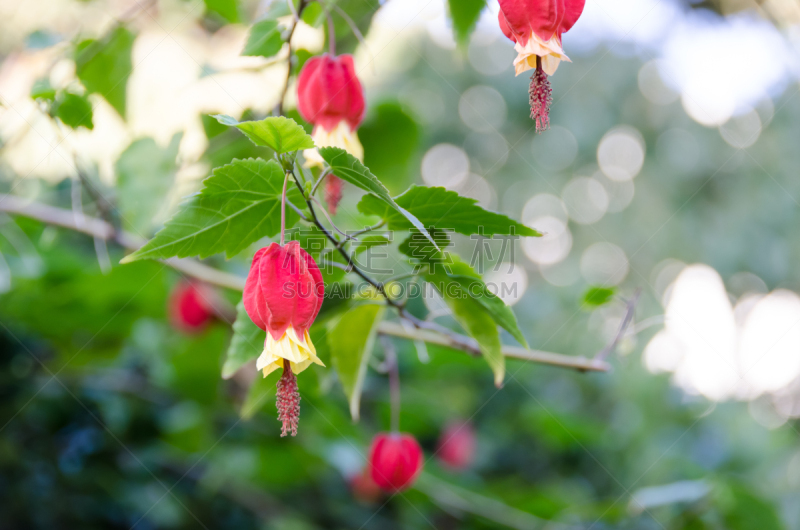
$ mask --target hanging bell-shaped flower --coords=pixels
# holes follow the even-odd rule
[[[536,123],[537,133],[549,128],[549,109],[551,102],[551,89],[547,75],[553,75],[562,60],[570,61],[562,47],[562,34],[570,29],[578,19],[583,11],[585,0],[499,0],[500,10],[498,14],[499,25],[504,34],[515,43],[515,49],[518,55],[514,61],[516,75],[535,68],[529,90],[529,97],[531,108],[531,117]]]
[[[308,332],[321,307],[324,295],[324,285],[321,274],[313,258],[294,240],[282,246],[276,243],[261,249],[255,255],[245,285],[243,297],[244,306],[251,320],[259,327],[267,332],[263,351],[257,360],[257,369],[262,371],[264,376],[279,368],[283,368],[283,375],[278,384],[278,399],[279,418],[283,424],[282,437],[289,433],[296,435],[299,413],[299,397],[295,375],[303,371],[312,363],[324,366],[318,357]]]
[[[314,125],[312,137],[317,147],[326,147],[330,146],[342,148],[363,162],[363,148],[355,132],[363,119],[365,108],[364,93],[363,88],[356,74],[352,56],[347,54],[336,56],[324,54],[309,59],[304,65],[298,77],[297,87],[298,93],[298,111],[305,120]],[[321,165],[323,161],[316,149],[310,149],[303,152],[309,165]]]

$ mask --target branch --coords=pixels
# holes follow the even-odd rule
[[[594,359],[597,361],[605,361],[608,356],[614,351],[622,338],[633,317],[638,299],[641,293],[641,289],[637,288],[632,296],[626,304],[626,312],[621,323],[620,328],[618,332],[610,344],[607,345],[604,349],[597,353]]]
[[[306,0],[300,0],[298,8],[291,26],[288,33],[286,40],[288,47],[287,72],[277,111],[277,115],[282,116],[284,113],[284,103],[289,87],[292,71],[292,51],[291,40],[306,4]]]
[[[412,340],[421,340],[427,343],[448,347],[464,351],[475,356],[481,355],[480,349],[477,342],[466,336],[450,331],[446,334],[428,329],[406,329],[400,323],[386,321],[382,321],[377,328],[379,333]],[[502,352],[505,357],[583,371],[592,371],[605,372],[611,368],[606,362],[590,359],[580,356],[572,356],[536,350],[528,350],[520,347],[508,346],[502,346]]]
[[[135,250],[142,246],[145,241],[125,231],[116,232],[113,227],[103,220],[68,210],[35,202],[30,202],[13,195],[0,194],[0,211],[23,216],[106,240],[114,241],[126,249]],[[387,297],[387,302],[398,310],[402,318],[413,325],[415,329],[406,329],[402,324],[384,321],[379,324],[378,332],[382,334],[454,348],[475,356],[480,356],[480,349],[476,341],[436,323],[418,319],[403,309],[394,301]],[[609,365],[603,361],[503,345],[502,352],[506,357],[584,371],[609,371]],[[243,291],[245,279],[239,276],[212,268],[195,260],[183,258],[169,258],[161,262],[187,275],[198,279],[208,284],[239,291]],[[380,283],[366,275],[355,266],[346,251],[339,249],[340,253],[348,260],[349,267],[386,296]],[[317,224],[330,240],[333,236],[322,225]],[[312,209],[313,221],[318,222]]]
[[[438,478],[428,473],[422,473],[416,483],[414,488],[426,495],[443,509],[456,515],[464,512],[473,514],[484,518],[506,527],[522,530],[531,530],[539,528],[544,528],[556,530],[577,530],[582,527],[562,524],[555,521],[545,520],[496,500],[453,485]]]
[[[65,228],[107,241],[112,241],[129,250],[137,250],[146,242],[142,239],[126,231],[117,231],[107,222],[84,214],[40,203],[27,201],[16,196],[0,194],[0,211],[36,219],[48,224]],[[234,290],[243,290],[244,281],[241,277],[212,268],[195,260],[180,258],[172,258],[161,261],[179,271],[208,283]]]

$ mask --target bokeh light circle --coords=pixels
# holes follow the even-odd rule
[[[641,170],[645,156],[645,145],[640,133],[635,129],[628,127],[618,127],[607,132],[600,141],[597,151],[598,164],[602,172],[610,179],[614,181],[626,181],[631,180],[638,175]]]
[[[456,187],[466,179],[469,173],[470,165],[468,157],[464,150],[452,144],[443,143],[435,146],[428,150],[424,156],[422,162],[421,171],[423,180],[430,186],[442,186],[448,188]]]

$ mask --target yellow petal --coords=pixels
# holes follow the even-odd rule
[[[560,41],[557,36],[551,37],[548,41],[544,41],[533,32],[525,46],[521,46],[518,42],[515,46],[518,55],[514,62],[515,70],[515,74],[518,75],[528,70],[536,68],[536,57],[542,57],[542,68],[547,75],[553,75],[562,59],[571,63],[569,58],[564,54]]]
[[[320,126],[315,127],[312,137],[317,147],[338,147],[343,149],[358,159],[363,162],[364,154],[363,147],[359,140],[355,131],[351,130],[349,124],[343,119],[333,130],[329,131]],[[306,160],[305,167],[321,166],[324,162],[317,149],[312,149],[304,150],[304,156]]]
[[[312,363],[325,366],[317,356],[315,348],[306,330],[302,338],[298,336],[295,330],[290,326],[281,338],[276,341],[268,332],[264,350],[257,360],[257,369],[262,370],[265,376],[277,369],[283,367],[284,358],[289,361],[293,372],[297,374],[304,370]]]

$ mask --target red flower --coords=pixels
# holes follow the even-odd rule
[[[412,485],[423,466],[423,455],[422,450],[417,441],[410,434],[388,433],[380,433],[374,438],[370,452],[369,463],[372,478],[379,487],[389,492],[396,492],[404,490]]]
[[[214,315],[210,302],[213,295],[205,286],[192,282],[180,282],[173,290],[170,296],[168,308],[169,317],[173,326],[182,331],[189,333],[196,333],[202,331],[210,322]]]
[[[476,441],[473,427],[470,423],[456,424],[455,423],[448,426],[440,436],[437,454],[444,464],[452,468],[459,470],[465,469],[471,465],[474,458]]]
[[[329,131],[337,127],[341,121],[345,120],[353,131],[358,128],[363,118],[365,107],[362,85],[356,75],[352,56],[347,54],[336,57],[325,54],[308,59],[298,76],[298,110],[305,120],[317,126],[321,126]]]
[[[352,55],[342,55],[334,58],[326,53],[308,60],[304,65],[298,77],[298,110],[304,119],[315,126],[312,136],[317,147],[335,146],[344,149],[363,161],[363,149],[355,132],[363,119],[365,108],[364,92],[361,83],[356,75]],[[308,165],[322,165],[323,161],[314,148],[304,152]]]
[[[302,249],[297,241],[291,241],[284,246],[274,243],[255,254],[244,289],[243,302],[248,315],[256,325],[267,332],[264,349],[256,363],[257,369],[263,371],[264,377],[278,368],[283,368],[283,375],[278,383],[277,401],[283,436],[289,433],[296,436],[300,401],[295,374],[302,372],[313,362],[325,366],[318,357],[308,332],[321,307],[324,295],[324,285],[321,274],[312,257]]]
[[[583,11],[585,0],[499,0],[500,10],[498,14],[499,25],[504,34],[515,43],[515,49],[518,54],[514,62],[516,76],[530,69],[535,69],[529,89],[529,97],[531,109],[531,118],[535,120],[537,132],[541,132],[549,127],[549,109],[551,102],[551,90],[547,76],[554,74],[561,60],[571,61],[562,50],[561,35],[570,29],[578,19]]]

